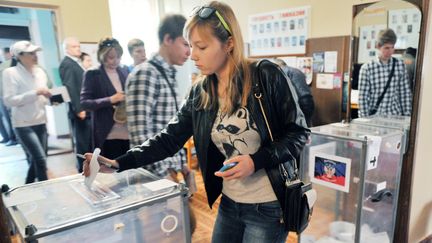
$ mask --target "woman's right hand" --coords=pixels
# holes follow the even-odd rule
[[[125,100],[125,96],[124,92],[117,92],[117,93],[111,96],[110,99],[111,103],[114,104],[118,103]]]
[[[52,95],[49,90],[50,89],[44,88],[40,88],[36,90],[36,94],[38,95],[42,95],[46,97],[46,98],[50,98]]]
[[[99,155],[98,157],[98,161],[100,166],[100,168],[99,172],[106,173],[111,173],[115,172],[119,168],[119,164],[114,160],[109,159],[103,156]],[[90,176],[90,162],[93,154],[91,153],[86,153],[85,155],[84,153],[85,159],[83,162],[83,175],[86,177]]]

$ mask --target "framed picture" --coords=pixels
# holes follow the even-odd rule
[[[325,186],[334,189],[346,192],[349,192],[350,177],[351,163],[351,159],[349,158],[342,157],[318,152],[310,155],[309,168],[309,175],[311,179],[311,182]]]

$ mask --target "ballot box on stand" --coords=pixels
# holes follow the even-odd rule
[[[12,229],[25,242],[129,242],[176,242],[191,242],[188,205],[188,189],[182,184],[178,184],[165,179],[160,179],[142,168],[124,171],[120,173],[103,174],[99,173],[90,188],[84,184],[84,177],[80,174],[26,185],[11,189],[3,193],[2,196]]]
[[[317,199],[309,226],[299,237],[299,242],[336,243],[346,242],[365,243],[373,242],[388,243],[393,242],[393,238],[402,162],[402,153],[403,133],[400,129],[354,124],[335,123],[311,128],[310,140],[303,150],[301,158],[301,178],[306,182],[312,182],[313,188],[317,190]]]

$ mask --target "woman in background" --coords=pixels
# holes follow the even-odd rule
[[[18,41],[12,47],[12,53],[18,61],[16,66],[5,69],[3,73],[3,79],[4,101],[5,105],[11,107],[12,124],[15,130],[17,137],[27,156],[30,165],[25,182],[31,183],[38,179],[38,181],[47,180],[46,152],[47,148],[47,136],[45,106],[48,102],[48,98],[52,96],[48,88],[49,80],[44,70],[36,65],[38,61],[36,52],[41,50],[40,47],[32,44],[28,41]]]
[[[101,64],[98,69],[88,70],[85,74],[80,98],[83,109],[87,110],[92,112],[92,139],[93,147],[101,148],[101,154],[109,158],[114,158],[126,152],[129,148],[129,141],[126,120],[120,119],[114,120],[115,109],[124,109],[125,96],[124,91],[125,80],[128,74],[126,69],[120,67],[120,60],[123,53],[123,49],[115,38],[104,38],[99,43],[97,54],[98,60]]]

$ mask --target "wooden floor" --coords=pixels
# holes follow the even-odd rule
[[[212,210],[208,206],[202,178],[199,171],[196,174],[197,187],[198,191],[193,196],[190,201],[192,209],[195,213],[197,221],[196,229],[192,237],[192,242],[197,243],[204,243],[211,242],[211,237],[219,203],[219,199],[215,204]],[[7,184],[12,188],[23,184],[28,166],[22,150],[20,146],[6,147],[2,144],[0,144],[0,184]],[[75,156],[71,153],[66,153],[62,154],[52,155],[48,157],[47,165],[48,167],[48,175],[50,179],[78,173],[77,172],[75,166]],[[62,151],[67,151],[67,141],[51,141],[51,144],[63,145]],[[291,243],[297,242],[297,239],[295,235],[290,235],[287,241]],[[20,243],[19,239],[13,236],[12,241],[15,243]]]
[[[216,201],[212,210],[209,208],[202,179],[200,172],[197,172],[196,175],[197,187],[198,191],[194,194],[191,200],[191,205],[192,209],[195,213],[197,220],[197,226],[195,231],[192,237],[192,242],[197,243],[206,243],[211,242],[211,237],[217,212],[217,207],[219,206],[219,202],[220,198]],[[293,243],[297,242],[297,238],[294,234],[290,234],[286,242]]]

